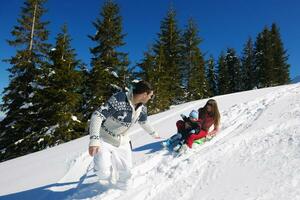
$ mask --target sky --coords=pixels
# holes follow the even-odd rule
[[[253,0],[249,1],[243,0],[169,0],[116,0],[120,7],[120,13],[123,19],[123,31],[126,35],[125,39],[126,45],[120,49],[123,51],[129,53],[130,66],[133,66],[143,58],[143,54],[157,38],[157,34],[160,30],[160,25],[170,7],[174,8],[177,14],[177,19],[181,30],[185,27],[189,18],[193,18],[197,23],[199,30],[199,36],[204,41],[200,44],[200,48],[207,58],[212,54],[215,59],[227,48],[235,48],[240,55],[246,40],[251,36],[254,40],[258,33],[262,31],[265,26],[270,27],[274,21],[279,27],[283,43],[289,57],[288,63],[291,65],[290,71],[290,75],[292,79],[300,74],[300,61],[298,57],[300,52],[300,24],[299,17],[300,1],[296,0]],[[59,0],[49,0],[44,6],[49,10],[44,16],[44,20],[49,20],[50,24],[47,29],[50,30],[49,42],[53,44],[61,26],[65,23],[68,25],[69,31],[72,38],[72,46],[77,51],[78,59],[80,59],[89,66],[91,55],[88,48],[95,46],[87,36],[93,35],[96,31],[92,23],[95,19],[99,17],[100,10],[103,4],[104,0],[67,0],[63,1]],[[10,47],[5,40],[11,39],[11,31],[13,26],[17,24],[17,19],[20,14],[20,7],[23,6],[23,0],[0,0],[0,7],[0,91],[1,95],[3,90],[9,84],[9,74],[7,71],[9,64],[1,60],[9,58],[15,54],[15,48]]]
[[[211,140],[201,145],[193,144],[193,148],[180,155],[162,148],[160,142],[176,133],[176,121],[180,119],[180,113],[187,115],[192,110],[204,106],[208,99],[198,100],[174,106],[169,110],[148,117],[150,122],[163,139],[157,140],[148,135],[137,123],[129,131],[133,147],[132,155],[133,161],[132,176],[130,180],[132,188],[123,191],[118,189],[111,184],[104,186],[100,184],[94,172],[92,158],[88,154],[89,135],[51,148],[0,163],[0,200],[96,200],[156,200],[175,199],[196,200],[200,199],[229,200],[251,200],[255,199],[266,200],[300,200],[300,154],[299,150],[300,140],[300,83],[291,85],[265,88],[215,97],[221,114],[221,123],[220,132]],[[115,178],[115,173],[111,176]]]

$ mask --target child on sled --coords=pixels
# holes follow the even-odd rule
[[[182,115],[183,120],[180,120],[176,122],[178,133],[174,135],[169,139],[167,141],[163,142],[163,146],[167,146],[171,148],[175,151],[179,151],[187,149],[187,147],[192,148],[194,141],[202,138],[213,137],[218,133],[220,124],[220,115],[216,101],[212,99],[209,99],[203,108],[199,108],[198,112],[194,110],[190,113],[189,117]],[[208,130],[213,126],[215,128],[211,131]]]

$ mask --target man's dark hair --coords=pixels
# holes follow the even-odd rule
[[[134,82],[132,85],[133,90],[133,94],[141,94],[145,92],[148,94],[152,91],[153,91],[152,86],[146,81],[142,80],[138,82]]]

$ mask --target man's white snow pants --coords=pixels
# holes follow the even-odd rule
[[[100,146],[98,153],[94,156],[94,168],[95,172],[101,181],[102,180],[108,180],[115,174],[115,178],[120,182],[126,183],[128,179],[129,179],[131,175],[132,161],[132,155],[130,146],[129,142],[125,144],[123,144],[118,147],[116,147],[108,143],[101,141]]]

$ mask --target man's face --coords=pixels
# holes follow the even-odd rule
[[[145,91],[145,93],[143,95],[142,103],[146,104],[153,96],[154,95],[152,90],[148,95]]]

